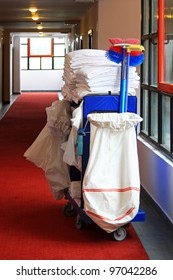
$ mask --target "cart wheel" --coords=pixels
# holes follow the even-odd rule
[[[121,227],[119,228],[113,232],[111,233],[114,240],[118,241],[122,241],[126,238],[127,234],[127,233],[124,227]]]
[[[71,203],[69,201],[64,207],[63,211],[65,216],[67,217],[71,217],[75,215],[75,209]]]
[[[77,215],[76,218],[75,225],[77,229],[81,229],[85,226],[85,222],[83,221],[79,215]]]
[[[128,223],[123,226],[123,227],[128,228],[130,225],[130,223]]]

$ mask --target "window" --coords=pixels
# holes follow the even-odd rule
[[[145,48],[145,60],[141,67],[141,116],[144,118],[141,126],[141,136],[157,147],[170,158],[173,159],[173,73],[173,30],[172,1],[168,0],[142,0],[142,43]]]
[[[51,38],[39,38],[35,37],[37,38],[29,38],[28,41],[28,56],[31,57],[52,57],[53,55],[53,39]]]
[[[56,70],[63,69],[64,65],[64,61],[66,52],[65,45],[65,37],[57,38],[41,38],[39,37],[27,38],[23,37],[25,38],[21,38],[21,45],[20,49],[21,55],[21,69],[24,70]]]

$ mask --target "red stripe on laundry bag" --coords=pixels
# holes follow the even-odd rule
[[[86,214],[87,213],[96,217],[97,218],[98,218],[104,221],[119,221],[126,217],[127,216],[128,216],[132,213],[135,208],[133,207],[131,208],[125,213],[121,216],[113,220],[109,219],[105,217],[92,212],[88,210],[86,210]]]
[[[125,192],[133,190],[138,191],[139,191],[141,190],[137,187],[125,187],[127,188],[118,189],[120,188],[107,189],[103,188],[93,189],[95,188],[91,189],[92,188],[88,189],[83,189],[83,192]]]
[[[130,208],[124,215],[123,215],[116,219],[116,221],[119,220],[123,219],[125,217],[130,215],[133,211],[134,209],[135,211],[135,207]]]

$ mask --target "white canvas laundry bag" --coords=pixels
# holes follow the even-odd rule
[[[70,111],[69,102],[63,101],[58,100],[58,101],[53,102],[51,106],[46,108],[47,118],[47,122],[46,124],[35,140],[27,150],[25,151],[24,156],[28,160],[34,163],[38,167],[43,169],[45,173],[45,176],[49,184],[52,193],[55,199],[59,200],[64,197],[64,189],[69,188],[71,182],[70,177],[70,172],[69,167],[63,160],[64,151],[61,148],[62,143],[66,141],[70,132],[71,126],[70,117],[71,119]]]
[[[82,189],[84,204],[84,210],[86,213],[96,224],[109,233],[114,231],[118,228],[130,222],[136,215],[139,208],[140,186],[139,168],[138,164],[137,143],[135,126],[142,121],[142,118],[136,114],[132,113],[93,113],[88,115],[88,119],[90,122],[90,154],[82,185]]]

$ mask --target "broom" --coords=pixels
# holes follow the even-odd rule
[[[141,64],[144,60],[144,47],[140,45],[139,44],[139,40],[137,39],[128,39],[124,40],[120,38],[111,38],[109,40],[112,45],[106,53],[106,57],[110,60],[114,62],[119,64],[121,61],[121,72],[120,93],[120,101],[119,112],[126,112],[127,110],[128,88],[128,86],[129,66],[137,66]]]

